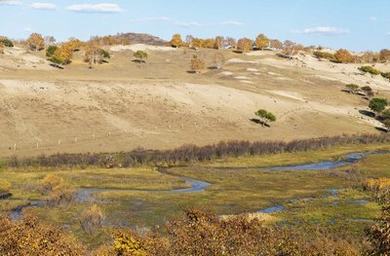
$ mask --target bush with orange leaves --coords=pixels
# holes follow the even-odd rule
[[[129,233],[122,232],[115,234],[114,239],[115,241],[112,247],[110,255],[167,256],[216,256],[223,255],[230,256],[271,255],[286,255],[297,256],[303,255],[307,256],[316,255],[341,255],[351,256],[360,255],[357,246],[342,239],[337,239],[319,232],[313,231],[307,234],[303,232],[286,229],[265,227],[262,222],[257,219],[249,220],[243,216],[234,217],[226,220],[222,220],[217,216],[209,212],[195,209],[190,209],[185,211],[185,215],[181,218],[168,222],[167,225],[166,236],[162,236],[156,233],[142,237]]]
[[[43,36],[37,33],[32,33],[29,38],[28,38],[26,42],[30,50],[35,51],[39,51],[44,49],[45,45]]]
[[[39,189],[42,194],[45,195],[45,200],[49,206],[54,206],[68,204],[73,201],[74,197],[74,189],[68,184],[60,177],[50,174],[43,179],[40,185]]]
[[[351,54],[348,50],[344,49],[339,49],[335,54],[334,56],[336,60],[336,62],[343,63],[354,63],[356,61],[356,57]]]
[[[237,45],[237,51],[243,53],[251,51],[253,48],[253,41],[250,39],[246,38],[242,38],[238,40]]]
[[[196,55],[193,55],[192,59],[191,60],[191,71],[194,73],[200,73],[204,68],[205,70],[205,62]]]
[[[19,256],[26,255],[37,256],[42,255],[49,256],[56,256],[60,255],[73,256],[86,255],[85,248],[81,245],[71,236],[66,234],[59,228],[39,222],[37,218],[27,214],[22,220],[16,221],[12,221],[4,217],[0,217],[0,255]]]
[[[103,211],[101,210],[99,206],[95,205],[92,205],[92,206],[88,208],[81,213],[80,219],[80,223],[83,230],[87,233],[91,235],[99,228],[101,228],[103,223],[104,217]]]
[[[177,48],[182,47],[184,43],[180,34],[174,34],[172,37],[171,42],[170,40],[170,45],[175,48]]]

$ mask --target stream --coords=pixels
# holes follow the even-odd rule
[[[183,179],[190,187],[189,188],[185,188],[169,190],[129,190],[97,188],[79,188],[75,195],[75,201],[81,203],[93,201],[95,194],[105,192],[131,192],[138,191],[155,193],[153,192],[182,193],[196,193],[205,191],[211,184],[207,182],[186,177],[173,175],[164,170],[163,169],[162,173]],[[385,154],[390,153],[390,151],[373,151],[371,152],[367,152],[351,153],[344,156],[338,160],[331,160],[321,161],[316,163],[282,166],[278,166],[267,168],[265,170],[276,171],[301,171],[310,170],[314,171],[325,170],[330,170],[345,166],[351,165],[358,162],[366,157],[366,156],[380,154]],[[25,205],[16,207],[12,211],[11,209],[10,218],[17,221],[22,215],[23,209],[33,207],[44,207],[45,203],[42,201],[32,201]],[[276,205],[268,208],[258,210],[257,212],[269,214],[281,212],[285,209],[282,205]],[[332,189],[330,194],[337,195],[337,191]],[[364,206],[365,202],[356,202]]]

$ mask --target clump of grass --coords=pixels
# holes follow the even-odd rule
[[[380,75],[381,73],[382,72],[378,70],[371,66],[364,66],[357,68],[361,71],[365,73],[368,73],[374,75]]]

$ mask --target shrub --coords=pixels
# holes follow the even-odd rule
[[[384,49],[380,51],[379,56],[380,61],[385,62],[390,60],[390,50],[388,49]]]
[[[205,67],[205,62],[196,55],[193,55],[193,56],[191,60],[191,71],[194,71],[192,72],[198,73],[202,71]]]
[[[46,56],[48,57],[52,57],[57,49],[58,49],[58,47],[53,45],[50,45],[46,50]]]
[[[372,97],[374,96],[374,92],[372,88],[369,86],[364,86],[360,88],[362,89],[361,90],[366,93],[366,94],[368,97]]]
[[[269,47],[270,41],[264,34],[259,34],[261,35],[258,35],[255,42],[256,46],[256,48],[261,49],[263,49]]]
[[[349,93],[355,94],[359,90],[359,86],[355,84],[349,84],[345,85],[345,86]]]
[[[373,111],[377,113],[381,113],[387,107],[388,103],[387,99],[381,98],[373,98],[370,102],[369,104],[369,108]]]
[[[14,46],[13,42],[9,39],[5,37],[0,37],[0,44],[1,44],[6,47],[14,47]]]
[[[381,73],[380,71],[371,66],[361,66],[363,67],[359,67],[358,69],[363,72],[365,73],[369,73],[373,75],[380,75]]]
[[[145,58],[146,59],[148,58],[148,54],[146,52],[139,50],[140,51],[136,51],[133,55],[139,63],[140,62],[145,62]]]
[[[390,72],[383,72],[381,73],[382,77],[383,77],[390,80]]]
[[[355,62],[355,58],[348,50],[344,49],[339,49],[334,55],[336,61],[340,63],[351,63]]]
[[[10,192],[11,187],[12,187],[11,183],[6,180],[2,179],[0,179],[0,193],[6,193]]]
[[[182,47],[184,43],[183,44],[182,38],[180,34],[175,34],[174,36],[173,34],[171,41],[170,40],[170,45],[175,48],[177,48]]]
[[[242,38],[238,40],[237,45],[237,49],[239,52],[243,52],[243,53],[251,51],[253,48],[253,44],[252,40],[251,40],[247,38]]]
[[[275,122],[276,120],[276,119],[275,115],[270,112],[267,111],[263,109],[259,109],[255,114],[256,116],[260,118],[261,123],[264,127],[264,125],[269,125],[269,122]]]
[[[390,132],[390,119],[385,119],[383,122],[383,123],[387,130],[387,132]]]
[[[62,45],[55,50],[53,55],[52,56],[49,60],[57,64],[64,64],[62,65],[70,64],[73,56],[73,52],[72,47],[67,44],[63,44],[65,45]]]
[[[325,59],[329,60],[334,61],[336,60],[335,55],[331,53],[319,51],[314,51],[313,55],[317,58],[321,59]]]
[[[45,45],[44,43],[44,39],[41,34],[35,33],[34,33],[30,35],[30,37],[26,40],[28,46],[30,50],[35,51],[39,51],[43,49],[44,49]]]
[[[390,109],[387,109],[383,111],[381,115],[383,119],[390,119]]]
[[[12,221],[4,217],[0,217],[0,255],[49,255],[47,256],[62,255],[77,256],[86,255],[86,250],[81,244],[77,242],[75,238],[65,233],[59,228],[42,223],[34,216],[26,215],[21,221]]]
[[[46,196],[45,200],[50,206],[54,206],[58,205],[65,204],[72,202],[74,197],[74,189],[71,188],[62,178],[55,175],[49,174],[42,181],[39,188],[42,194]]]
[[[236,256],[259,255],[305,255],[309,256],[320,255],[328,256],[335,255],[345,255],[352,256],[359,255],[358,247],[351,242],[341,239],[336,239],[324,232],[309,230],[295,231],[291,229],[278,227],[267,227],[258,219],[249,219],[244,216],[238,216],[226,219],[222,219],[210,212],[196,209],[187,209],[182,217],[169,221],[166,226],[167,231],[165,236],[158,234],[149,234],[143,238],[130,233],[120,233],[115,235],[113,247],[116,253],[113,255],[130,255],[189,256],[217,255]]]
[[[0,54],[4,54],[4,47],[1,43],[0,46]]]
[[[80,218],[80,224],[83,230],[87,233],[91,235],[97,230],[95,229],[101,228],[103,223],[104,217],[104,215],[101,209],[96,205],[92,205],[92,206],[82,212]]]
[[[91,68],[92,64],[101,64],[106,60],[104,59],[110,58],[110,54],[106,51],[98,47],[91,43],[90,43],[85,46],[84,60],[85,62],[89,63],[89,64]]]

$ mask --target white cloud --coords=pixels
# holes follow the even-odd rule
[[[0,0],[0,5],[21,5],[22,3],[21,1],[17,0]]]
[[[164,16],[158,16],[154,17],[148,17],[136,19],[130,20],[130,22],[138,23],[147,22],[152,22],[167,21],[171,21],[171,18]]]
[[[369,20],[372,21],[376,21],[379,19],[377,17],[373,16],[369,17]]]
[[[177,25],[183,27],[198,27],[203,26],[205,25],[198,22],[186,22],[178,21],[174,23],[176,24],[174,25]]]
[[[348,34],[350,31],[346,29],[334,27],[324,26],[318,26],[320,27],[307,28],[303,30],[296,30],[292,32],[297,33],[311,35],[341,35]]]
[[[77,4],[68,6],[66,9],[70,11],[77,12],[96,13],[115,13],[122,12],[123,10],[119,5],[110,3],[101,3],[97,4]]]
[[[225,21],[220,23],[220,25],[236,26],[241,26],[245,24],[239,21],[229,20],[231,21]]]
[[[30,7],[33,9],[42,10],[54,10],[56,9],[56,5],[51,3],[35,2],[36,3],[32,3]]]

